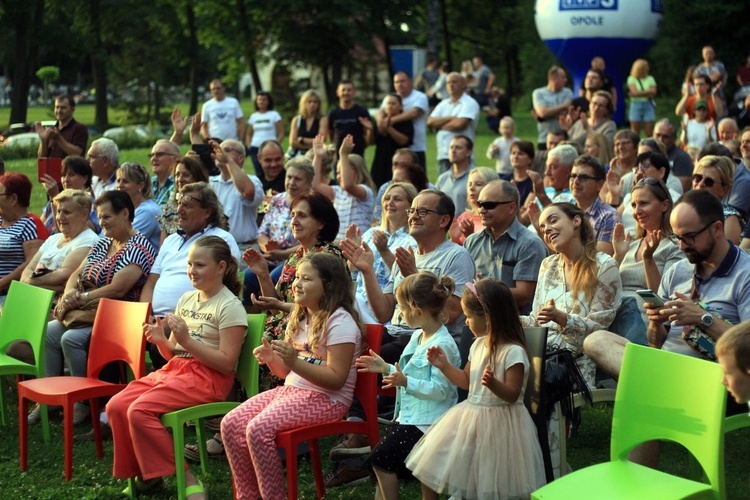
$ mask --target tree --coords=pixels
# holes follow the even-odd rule
[[[49,101],[49,85],[53,82],[58,81],[60,74],[60,68],[56,66],[43,66],[37,70],[35,74],[39,79],[43,81],[43,93],[45,102]]]

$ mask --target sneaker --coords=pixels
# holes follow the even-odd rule
[[[368,437],[364,434],[346,434],[340,439],[339,443],[330,450],[329,457],[332,460],[340,460],[356,456],[366,455],[371,452]]]
[[[41,405],[37,403],[27,417],[27,421],[29,425],[35,425],[41,421]],[[48,406],[48,416],[52,416],[60,411],[61,408],[57,406]]]
[[[75,435],[73,438],[74,442],[80,443],[83,442],[94,442],[95,440],[94,429],[92,428],[89,432],[82,434]],[[112,432],[110,426],[102,423],[100,427],[101,431],[101,435],[102,441],[112,441]]]
[[[324,478],[324,484],[326,488],[341,486],[349,486],[363,483],[368,481],[370,476],[370,469],[366,466],[356,469],[350,468],[342,464],[335,464],[334,469],[327,473]]]

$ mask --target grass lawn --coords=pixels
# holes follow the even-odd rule
[[[44,446],[39,425],[30,428],[29,441],[29,472],[20,472],[15,389],[8,394],[11,404],[11,422],[5,433],[6,439],[0,443],[0,491],[9,498],[30,499],[110,499],[123,498],[124,481],[116,480],[111,477],[112,459],[112,442],[105,442],[105,458],[97,460],[93,443],[76,444],[74,448],[74,474],[71,483],[64,480],[62,424],[60,418],[52,419],[51,443]],[[583,409],[583,422],[577,436],[568,440],[568,461],[574,469],[608,460],[612,410],[611,403]],[[750,429],[741,429],[726,439],[725,465],[728,499],[750,498],[748,487],[748,474],[750,470],[745,452],[750,445]],[[232,499],[231,476],[226,462],[211,460],[207,474],[199,476],[208,487],[212,499]],[[660,466],[663,471],[686,476],[689,469],[686,451],[678,445],[667,444],[663,446]],[[366,483],[355,486],[327,489],[327,498],[351,500],[371,499],[375,490],[372,484]],[[305,458],[299,462],[299,497],[305,499],[315,498],[314,482],[309,461]],[[420,499],[419,483],[401,482],[401,499]],[[163,489],[152,497],[161,499],[176,498],[174,478],[168,477]],[[321,447],[324,454],[335,442],[335,437],[323,441]],[[86,424],[76,429],[76,433],[89,431]],[[324,455],[324,471],[329,469],[329,462]],[[199,473],[200,467],[193,464],[192,471]],[[192,430],[188,430],[188,436],[192,436]]]

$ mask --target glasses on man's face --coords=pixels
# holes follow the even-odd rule
[[[174,154],[166,152],[153,152],[148,154],[149,159],[156,157],[157,159],[161,159],[165,156],[175,156]]]
[[[177,204],[183,206],[187,205],[193,202],[195,202],[199,205],[201,205],[201,198],[198,198],[188,194],[181,194],[177,200]],[[187,207],[185,208],[189,208],[191,207]]]
[[[724,183],[719,181],[715,181],[715,180],[709,177],[705,177],[700,174],[694,174],[692,177],[694,184],[699,185],[702,183],[705,187],[711,188],[717,183],[724,185]]]
[[[235,148],[228,147],[223,147],[222,150],[223,152],[228,153],[235,152],[241,154],[245,152]]]
[[[87,155],[86,159],[89,161],[100,159],[105,157],[98,155]]]
[[[431,213],[442,215],[439,211],[429,209],[425,208],[408,208],[406,211],[407,215],[410,216],[416,214],[420,219],[425,217]]]
[[[709,228],[713,224],[718,221],[714,221],[716,220],[710,222],[705,226],[701,229],[695,232],[689,233],[682,235],[673,234],[669,236],[670,240],[677,245],[681,242],[691,246],[695,244],[695,240],[698,236]]]
[[[499,206],[509,204],[514,202],[511,200],[509,201],[477,201],[476,204],[478,208],[488,210],[492,210]]]
[[[572,173],[568,176],[570,181],[574,181],[577,179],[582,182],[584,182],[590,180],[600,180],[600,178],[592,176],[590,176],[586,174],[580,174]]]

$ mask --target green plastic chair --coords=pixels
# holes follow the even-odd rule
[[[611,461],[582,469],[565,476],[534,492],[531,499],[575,499],[671,499],[698,498],[723,499],[725,494],[723,471],[726,391],[721,382],[722,371],[718,364],[682,355],[629,343],[626,348],[614,407],[611,443]],[[700,464],[710,484],[685,479],[636,464],[627,459],[628,454],[636,445],[653,440],[666,440],[679,443],[687,449]]]
[[[23,283],[13,280],[9,289],[2,316],[0,316],[0,378],[9,375],[28,375],[40,378],[44,376],[44,344],[50,308],[54,295],[53,291]],[[29,364],[7,355],[6,351],[9,345],[17,341],[27,341],[31,346],[34,354],[35,364]],[[0,422],[3,426],[7,425],[8,421],[4,386],[0,383]],[[44,441],[49,443],[49,428],[46,407],[44,407],[42,413]],[[19,415],[19,418],[26,418],[26,415]]]
[[[172,429],[176,472],[176,480],[179,500],[184,500],[186,495],[184,445],[185,447],[184,428],[185,424],[191,420],[195,422],[202,473],[207,473],[208,454],[206,448],[206,435],[203,419],[211,416],[224,415],[242,403],[227,401],[204,404],[175,411],[162,415],[161,421],[164,426]],[[248,314],[248,328],[239,359],[236,376],[244,388],[248,398],[258,394],[259,372],[259,364],[253,353],[254,348],[260,345],[265,326],[266,314]],[[129,479],[129,490],[132,499],[136,491],[135,479]]]

